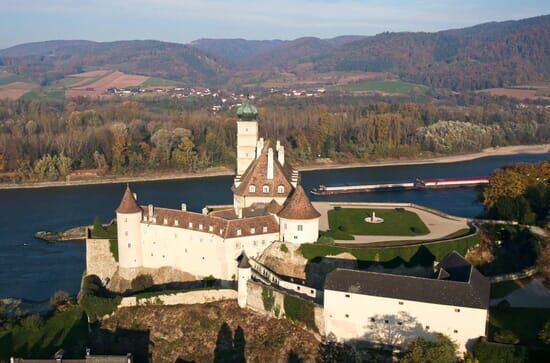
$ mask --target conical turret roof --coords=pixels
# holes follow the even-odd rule
[[[245,252],[243,251],[238,262],[238,268],[244,269],[245,268],[251,268],[251,266],[249,262],[249,260]]]
[[[140,207],[138,206],[133,194],[130,189],[129,185],[127,185],[126,189],[123,196],[119,206],[116,210],[117,213],[129,214],[134,213],[140,212],[142,211]]]
[[[314,208],[301,185],[298,185],[290,197],[282,210],[278,215],[281,218],[302,220],[320,218],[320,213]]]

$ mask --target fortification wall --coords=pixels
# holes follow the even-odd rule
[[[108,239],[86,239],[86,275],[96,275],[104,281],[112,279],[118,268],[118,264],[115,260],[110,250],[110,243]]]
[[[219,289],[215,290],[200,290],[163,295],[159,295],[154,297],[139,299],[135,297],[124,297],[121,301],[119,307],[130,307],[140,305],[153,305],[157,304],[164,305],[176,305],[201,304],[224,300],[232,300],[237,299],[237,291],[232,289]]]

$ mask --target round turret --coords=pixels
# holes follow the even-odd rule
[[[141,230],[140,225],[142,217],[142,210],[137,203],[135,198],[128,185],[119,206],[116,210],[117,220],[117,229],[119,260],[119,266],[122,268],[131,268],[140,267],[142,263],[141,236]]]
[[[319,225],[320,213],[313,207],[301,185],[297,185],[294,191],[286,203],[284,207],[278,214],[280,226],[280,240],[285,242],[298,243],[296,244],[308,243],[317,241],[319,230]]]
[[[244,250],[241,255],[238,259],[238,305],[242,308],[246,307],[248,294],[247,287],[247,283],[251,276],[251,266],[248,258]]]

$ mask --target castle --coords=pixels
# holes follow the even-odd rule
[[[258,135],[258,111],[253,105],[246,103],[238,109],[237,136],[237,171],[232,188],[234,198],[233,207],[199,213],[188,211],[185,204],[178,210],[157,207],[153,205],[138,205],[135,195],[127,187],[116,213],[118,229],[119,274],[130,279],[142,268],[158,268],[168,266],[191,274],[199,278],[210,276],[224,280],[236,280],[237,268],[236,260],[243,252],[250,257],[258,256],[273,241],[285,241],[298,244],[317,241],[320,215],[312,205],[300,184],[299,175],[285,159],[284,148],[278,140],[274,149]]]
[[[277,296],[281,307],[281,297],[293,295],[315,304],[315,322],[323,335],[339,341],[365,340],[399,346],[412,336],[430,337],[434,331],[444,333],[459,344],[461,352],[474,339],[485,335],[490,286],[488,280],[460,255],[455,252],[448,254],[435,268],[433,277],[419,277],[332,267],[319,286],[307,286],[305,280],[278,274],[259,262],[258,258],[269,246],[284,242],[295,251],[298,244],[317,242],[321,215],[312,204],[300,183],[300,175],[285,159],[284,146],[277,141],[274,147],[258,135],[258,111],[253,105],[246,103],[237,110],[237,170],[232,187],[233,206],[206,208],[200,213],[188,211],[184,202],[179,209],[168,209],[150,205],[140,205],[128,186],[116,211],[118,242],[118,264],[107,273],[96,273],[107,278],[116,271],[121,278],[131,280],[144,270],[166,268],[187,273],[198,279],[210,276],[223,281],[237,281],[237,299],[239,306],[263,311],[262,297],[263,289],[270,287]],[[94,248],[93,239],[87,242],[87,273],[95,273],[93,260],[105,259]],[[391,337],[400,337],[390,342],[385,340],[391,330]]]

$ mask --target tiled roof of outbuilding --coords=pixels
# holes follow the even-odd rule
[[[320,213],[314,208],[304,190],[302,186],[298,185],[295,189],[293,193],[290,197],[285,204],[283,208],[278,214],[279,217],[287,219],[291,219],[302,220],[320,218]]]
[[[451,259],[456,262],[458,257],[468,264],[468,274],[467,279],[460,271],[459,276],[453,277],[453,273],[446,270],[447,274],[443,274],[444,279],[419,277],[375,272],[344,269],[337,269],[326,275],[324,289],[398,299],[424,302],[445,305],[487,309],[489,305],[490,284],[488,280],[456,252],[452,252]],[[449,255],[442,260],[442,262],[446,259]]]

